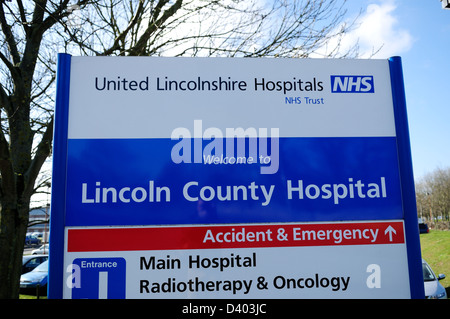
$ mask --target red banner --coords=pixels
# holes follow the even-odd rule
[[[259,247],[284,247],[317,246],[364,245],[393,244],[404,244],[403,221],[389,221],[385,222],[324,223],[274,224],[256,225],[215,225],[175,227],[141,227],[68,229],[68,252],[107,251],[167,250],[192,249],[248,248]]]

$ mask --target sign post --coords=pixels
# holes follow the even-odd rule
[[[58,70],[52,199],[49,298],[131,298],[135,299],[208,298],[227,299],[258,298],[424,298],[418,229],[404,92],[400,58],[384,60],[211,59],[207,58],[97,57],[75,57],[60,53]]]

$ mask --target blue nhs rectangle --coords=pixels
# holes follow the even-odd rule
[[[331,75],[331,93],[374,93],[374,83],[373,76],[363,75]]]

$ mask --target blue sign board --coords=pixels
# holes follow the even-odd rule
[[[72,234],[81,229],[103,232],[105,226],[121,230],[131,227],[180,227],[184,230],[203,231],[198,225],[226,225],[233,227],[248,225],[278,225],[281,230],[293,223],[364,223],[378,221],[404,224],[404,239],[394,243],[392,236],[400,232],[388,225],[384,229],[371,227],[374,241],[398,256],[407,276],[393,296],[400,298],[423,298],[423,287],[417,219],[401,61],[397,56],[388,60],[319,60],[136,58],[73,57],[61,53],[58,68],[51,223],[50,298],[141,298],[145,289],[126,285],[127,277],[137,276],[136,282],[150,282],[136,274],[137,256],[132,253],[140,244],[131,242],[111,247],[75,245]],[[384,292],[371,283],[359,288],[352,282],[338,298],[381,297]],[[296,297],[280,287],[279,275],[268,271],[275,266],[269,261],[257,269],[274,279],[272,289],[282,297]],[[80,269],[82,287],[66,287],[73,269]],[[348,278],[356,278],[360,269],[379,269],[364,261]],[[269,298],[249,284],[247,293],[256,298]],[[268,250],[261,247],[257,258],[273,259]],[[295,243],[300,228],[294,227],[293,237],[285,239]],[[140,254],[162,248],[144,246]],[[334,298],[335,294],[319,294],[315,297]],[[88,268],[83,266],[97,263],[107,266]],[[228,293],[225,288],[216,295],[221,298]],[[348,254],[354,256],[355,250],[347,246]],[[186,272],[180,271],[178,279],[185,278]],[[186,267],[179,256],[179,267]],[[351,269],[342,264],[342,272]],[[380,241],[382,231],[387,237]],[[114,255],[105,253],[117,249]]]

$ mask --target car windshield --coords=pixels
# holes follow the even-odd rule
[[[436,280],[436,278],[434,274],[431,270],[428,264],[423,263],[422,265],[424,281],[432,281]]]
[[[35,258],[35,256],[30,255],[28,256],[23,256],[22,261],[24,263],[29,260],[33,258]]]
[[[33,270],[35,272],[48,272],[48,261],[46,261],[42,263]]]

